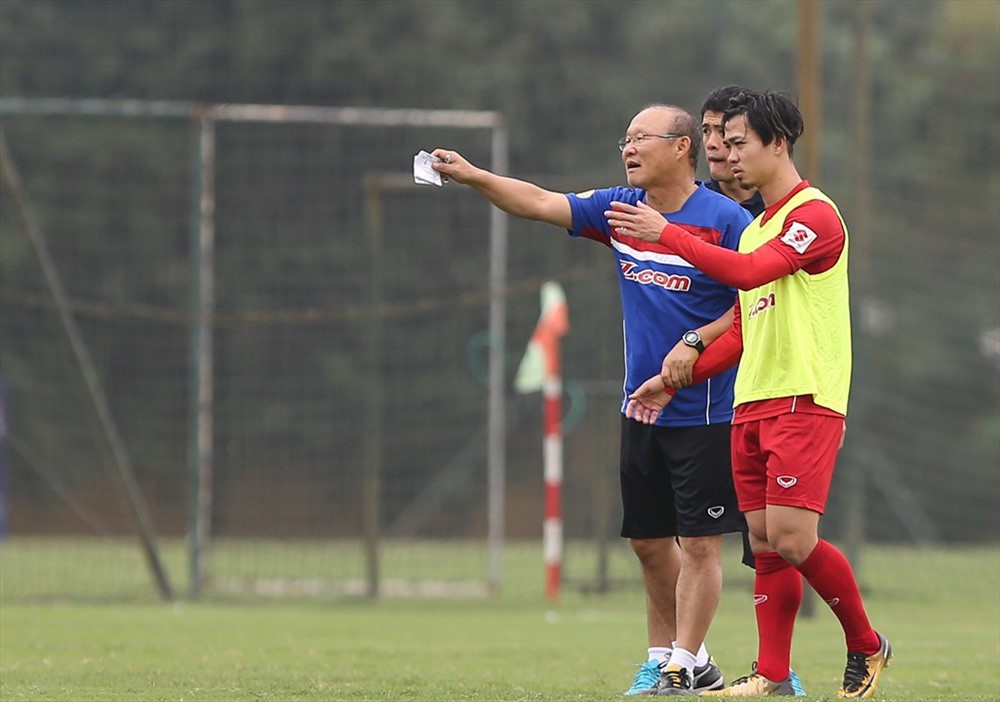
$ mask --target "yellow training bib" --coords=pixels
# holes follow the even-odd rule
[[[809,201],[819,200],[830,204],[841,220],[845,237],[843,252],[833,267],[819,274],[810,274],[803,269],[753,289],[739,292],[743,341],[743,352],[735,383],[735,406],[755,401],[811,394],[815,403],[846,415],[850,386],[852,359],[848,277],[847,273],[848,245],[847,228],[835,204],[817,188],[808,187],[795,194],[765,225],[760,215],[743,231],[739,247],[741,253],[751,252],[782,233],[787,216],[796,208]],[[793,248],[806,247],[817,237],[807,226],[793,224],[783,239]]]

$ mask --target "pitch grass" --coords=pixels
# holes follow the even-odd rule
[[[252,599],[198,604],[28,602],[8,599],[0,602],[0,699],[7,701],[169,700],[202,701],[385,700],[415,702],[446,702],[451,700],[516,701],[619,700],[645,650],[642,592],[633,589],[600,596],[566,592],[555,607],[538,596],[503,594],[490,600],[385,600],[374,602],[352,598],[286,601]],[[884,678],[878,697],[891,702],[1000,700],[1000,547],[959,550],[868,549],[862,563],[861,578],[873,623],[892,639],[897,656]],[[815,617],[797,622],[793,663],[814,700],[834,699],[844,661],[842,634],[834,618],[820,601]],[[727,558],[728,585],[708,645],[729,678],[746,673],[755,650],[749,573]]]

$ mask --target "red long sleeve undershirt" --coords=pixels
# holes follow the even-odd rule
[[[737,364],[741,358],[743,347],[741,317],[738,300],[735,305],[733,323],[723,334],[705,348],[704,352],[700,354],[692,370],[693,378],[693,383],[700,383]]]
[[[754,288],[795,272],[796,267],[781,249],[778,240],[771,240],[750,253],[742,253],[711,244],[694,236],[675,224],[667,223],[660,234],[659,243],[675,252],[704,273],[725,284],[744,290]]]
[[[743,348],[740,310],[738,300],[735,305],[733,322],[730,327],[701,353],[692,369],[692,384],[700,383],[737,364],[741,357]],[[671,395],[676,394],[676,388],[667,387],[667,392]]]

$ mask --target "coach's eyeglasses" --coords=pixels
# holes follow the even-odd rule
[[[632,137],[626,136],[619,139],[617,143],[620,151],[623,152],[627,146],[634,144],[638,145],[646,139],[650,137],[656,137],[666,139],[678,138],[684,135],[674,133],[662,134],[651,134],[639,133]]]

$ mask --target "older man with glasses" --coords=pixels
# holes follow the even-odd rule
[[[752,220],[744,207],[696,182],[695,175],[701,144],[701,126],[689,112],[672,105],[654,104],[637,113],[618,143],[628,185],[574,193],[553,192],[528,182],[495,174],[475,166],[451,149],[436,149],[434,168],[456,182],[470,186],[506,213],[563,227],[572,237],[590,239],[608,247],[617,268],[624,319],[625,379],[620,409],[624,413],[627,399],[643,380],[659,372],[663,349],[672,347],[677,340],[701,351],[712,338],[701,339],[703,330],[733,307],[736,290],[707,277],[667,247],[638,240],[626,230],[612,231],[604,214],[612,202],[643,203],[693,235],[713,245],[736,250],[742,230]],[[677,392],[668,416],[650,426],[621,417],[620,477],[623,512],[622,536],[627,538],[640,562],[646,590],[648,654],[627,694],[690,695],[724,686],[723,675],[705,649],[704,640],[719,603],[722,586],[721,547],[723,534],[747,530],[736,502],[730,463],[730,424],[732,417],[734,370]]]

